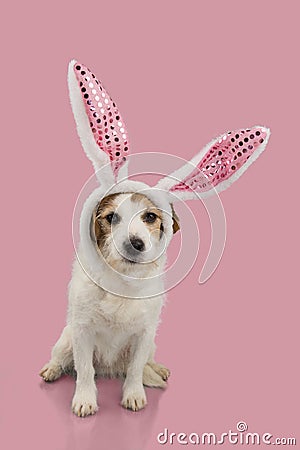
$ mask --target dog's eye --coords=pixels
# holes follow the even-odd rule
[[[118,214],[114,213],[111,213],[109,214],[105,217],[109,224],[116,224],[120,222],[120,216]]]
[[[148,212],[144,215],[144,219],[143,220],[148,223],[154,223],[156,221],[157,217],[156,213]]]

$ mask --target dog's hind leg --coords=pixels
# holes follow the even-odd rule
[[[149,358],[147,362],[147,365],[151,367],[151,368],[164,382],[167,381],[170,375],[170,370],[165,367],[164,365],[157,363],[154,359],[154,358],[156,347],[155,343],[153,342],[152,348]]]
[[[148,361],[147,365],[151,367],[151,368],[162,380],[167,381],[170,375],[170,370],[161,364],[159,364],[154,361]]]
[[[71,335],[71,331],[68,325],[63,330],[63,331],[60,337],[54,346],[52,350],[51,356],[51,360],[42,368],[39,374],[45,381],[54,381],[60,377],[63,373],[69,369],[73,362],[73,356]]]
[[[160,388],[166,388],[167,384],[162,378],[162,377],[153,370],[149,364],[146,364],[143,371],[143,384],[144,386]]]

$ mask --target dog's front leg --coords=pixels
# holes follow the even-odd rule
[[[72,403],[72,409],[75,414],[82,417],[93,414],[97,411],[97,391],[94,377],[95,373],[93,365],[94,339],[94,335],[87,327],[77,326],[76,329],[72,330],[73,350],[74,362],[75,369],[77,373],[76,388]]]
[[[145,391],[143,385],[143,373],[144,367],[148,359],[154,337],[152,333],[148,333],[144,332],[143,334],[134,336],[131,349],[130,361],[127,370],[126,378],[123,387],[122,405],[126,408],[134,410],[132,411],[137,411],[145,407],[147,402]]]

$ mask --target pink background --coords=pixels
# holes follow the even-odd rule
[[[271,433],[276,437],[299,437],[299,327],[298,284],[299,204],[298,189],[299,145],[297,137],[299,126],[299,3],[266,1],[207,1],[45,2],[30,1],[6,4],[3,31],[1,104],[4,108],[2,138],[2,261],[7,273],[2,281],[1,370],[1,447],[6,449],[81,450],[139,450],[160,448],[155,437],[166,427],[175,432],[226,432],[240,420],[247,421],[250,431]],[[44,384],[37,375],[41,366],[48,360],[51,348],[64,325],[67,303],[66,292],[73,256],[71,220],[74,203],[83,184],[93,171],[80,146],[69,104],[66,80],[67,63],[72,58],[77,58],[94,70],[117,102],[131,136],[131,151],[162,151],[189,158],[213,137],[229,129],[261,124],[271,127],[272,135],[266,151],[253,167],[230,189],[221,195],[227,217],[228,231],[225,253],[217,271],[207,283],[201,286],[196,282],[209,246],[209,226],[197,203],[189,204],[199,222],[202,240],[198,261],[191,273],[178,287],[170,292],[157,339],[159,359],[173,371],[166,392],[147,389],[149,406],[137,415],[119,407],[121,386],[118,380],[99,381],[100,412],[95,416],[84,420],[76,418],[69,409],[75,382],[68,376],[51,385]]]

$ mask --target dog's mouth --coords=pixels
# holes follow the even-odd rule
[[[130,265],[130,264],[133,265],[141,263],[142,261],[139,260],[139,259],[132,256],[127,255],[123,255],[122,258],[124,262]]]
[[[138,262],[136,261],[125,258],[123,258],[123,260],[126,264],[133,265],[138,264]]]

